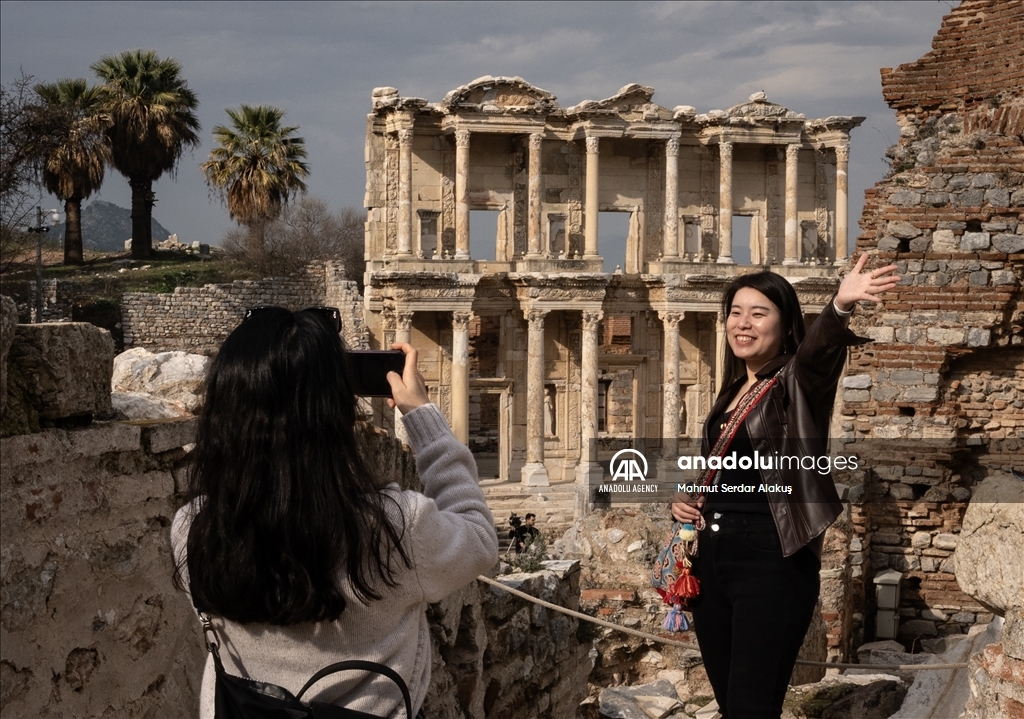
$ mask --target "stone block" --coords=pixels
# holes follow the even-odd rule
[[[992,173],[979,173],[974,175],[971,181],[971,186],[975,188],[990,188],[996,185],[996,176]]]
[[[897,206],[912,206],[920,204],[922,197],[920,193],[908,190],[901,191],[895,192],[890,196],[890,203]]]
[[[870,327],[865,329],[863,333],[866,336],[877,342],[890,343],[894,341],[895,331],[892,327],[877,327]]]
[[[961,329],[932,327],[927,330],[927,337],[929,341],[944,345],[951,345],[962,344],[965,340],[965,332]]]
[[[153,454],[161,453],[172,449],[176,449],[195,442],[195,434],[197,423],[196,418],[185,418],[187,419],[154,420],[138,423],[142,431],[142,439],[143,447]]]
[[[918,370],[895,370],[890,373],[889,380],[894,384],[909,386],[920,384],[924,378],[924,373]]]
[[[1007,189],[998,188],[996,189],[991,189],[986,191],[985,196],[985,201],[991,205],[997,207],[1009,207],[1010,193]]]
[[[968,330],[967,341],[968,346],[973,347],[984,347],[989,345],[991,341],[991,332],[989,329],[977,328],[971,328]]]
[[[1019,189],[1012,192],[1010,199],[1010,205],[1014,207],[1019,207],[1024,206],[1024,189]]]
[[[920,619],[916,619],[901,623],[899,630],[899,635],[911,637],[924,636],[935,636],[938,634],[936,625],[933,621]]]
[[[1016,285],[1016,278],[1014,274],[1011,270],[998,270],[991,273],[991,282],[993,286],[997,286]]]
[[[986,232],[966,232],[961,236],[960,247],[961,251],[976,251],[987,250],[991,244],[990,233]]]
[[[940,533],[935,536],[933,540],[933,545],[938,549],[950,551],[955,550],[958,544],[958,540],[957,535],[949,533]]]
[[[932,252],[954,252],[958,250],[958,246],[955,235],[952,230],[937,230],[932,233]]]
[[[866,402],[870,400],[870,394],[868,390],[864,389],[853,389],[844,391],[843,398],[843,402]]]
[[[957,190],[957,191],[965,189],[970,186],[970,176],[966,175],[953,175],[948,182],[948,188],[951,190]]]
[[[976,487],[964,517],[961,532],[955,543],[954,563],[957,582],[963,591],[986,606],[1005,611],[1024,611],[1024,554],[1019,550],[1024,544],[1024,483],[1009,474],[992,474]],[[937,535],[937,539],[948,535]]]
[[[1001,233],[996,235],[992,239],[992,246],[997,251],[1009,254],[1024,252],[1024,235]]]
[[[910,387],[903,392],[903,398],[909,402],[920,402],[924,403],[933,402],[938,399],[938,389],[934,387]]]
[[[931,543],[931,533],[924,531],[914,532],[911,538],[911,546],[918,549],[923,549],[929,547]]]
[[[880,251],[887,252],[894,252],[898,251],[900,247],[900,243],[898,239],[887,235],[879,240],[877,246]]]
[[[876,385],[871,392],[872,398],[876,401],[891,401],[901,394],[898,388],[891,385]]]
[[[918,237],[922,234],[922,230],[916,227],[912,223],[905,221],[889,221],[887,227],[888,234],[901,239],[910,239]]]
[[[963,206],[980,207],[984,201],[984,189],[969,189],[959,195],[959,204]]]
[[[896,329],[895,334],[897,342],[908,344],[916,344],[924,335],[923,331],[916,327],[910,327],[901,327]]]
[[[867,374],[862,374],[858,375],[848,376],[843,378],[843,389],[867,389],[871,387],[872,383],[871,375]]]
[[[18,325],[9,356],[26,383],[27,392],[40,418],[50,420],[76,416],[111,413],[110,384],[114,353],[114,344],[109,332],[89,323],[44,323],[31,325]]]
[[[980,271],[973,272],[968,275],[969,285],[977,287],[980,286],[988,286],[989,278],[989,272],[986,270],[978,270]]]
[[[933,206],[940,206],[948,204],[950,201],[951,195],[947,192],[929,192],[924,195],[924,203]]]
[[[909,250],[912,252],[927,252],[930,245],[930,241],[928,237],[919,237],[909,241]]]

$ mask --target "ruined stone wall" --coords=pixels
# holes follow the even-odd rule
[[[56,429],[4,439],[0,444],[2,562],[0,566],[0,630],[3,716],[97,717],[102,716],[187,716],[197,703],[198,679],[204,652],[198,626],[186,603],[171,585],[170,524],[177,506],[175,462],[184,454],[180,447],[192,440],[193,420],[167,423],[130,424],[108,423],[70,431]]]
[[[873,574],[888,567],[904,572],[901,618],[906,643],[922,636],[964,632],[969,625],[987,621],[992,614],[959,590],[950,564],[963,513],[974,486],[991,469],[1010,469],[1024,452],[1024,213],[1024,10],[1020,2],[968,0],[946,16],[929,52],[917,62],[882,71],[883,93],[897,115],[901,139],[888,153],[893,163],[889,175],[867,192],[857,250],[873,254],[872,267],[896,262],[903,280],[880,307],[858,309],[850,328],[876,342],[853,350],[844,383],[841,433],[848,439],[878,439],[886,442],[869,471],[852,476],[856,506],[850,552],[864,564],[863,581],[854,583],[855,605],[866,606],[864,625],[854,621],[855,639],[870,638],[873,631]]]
[[[212,355],[224,339],[240,322],[246,308],[271,305],[282,306],[295,310],[318,305],[338,306],[342,310],[344,338],[352,347],[365,347],[361,301],[354,283],[345,279],[344,271],[338,263],[328,262],[309,266],[303,274],[294,277],[236,281],[229,284],[209,285],[202,287],[178,287],[170,294],[125,293],[122,302],[122,311],[125,348],[144,347],[153,351],[179,350]]]

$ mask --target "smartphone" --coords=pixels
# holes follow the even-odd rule
[[[386,378],[388,373],[392,371],[402,375],[405,364],[405,353],[400,350],[349,350],[346,354],[354,382],[353,392],[356,396],[365,397],[391,397],[391,387]]]

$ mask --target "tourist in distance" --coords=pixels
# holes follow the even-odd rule
[[[401,410],[424,493],[405,491],[374,476],[374,458],[361,456],[355,432],[356,409],[338,332],[319,311],[266,308],[252,312],[224,342],[210,369],[189,478],[190,502],[179,510],[171,527],[176,580],[198,610],[211,615],[226,672],[282,686],[294,695],[314,673],[329,664],[348,659],[373,660],[397,672],[409,686],[414,714],[420,710],[429,686],[431,650],[426,608],[497,564],[498,548],[493,519],[478,484],[475,463],[469,450],[454,437],[437,406],[429,403],[415,350],[408,344],[394,345],[405,352],[404,374],[388,373],[394,405]],[[348,670],[319,681],[302,699],[331,703],[379,716],[405,716],[404,702],[395,684],[383,676]],[[210,655],[202,679],[200,717],[214,717],[215,668]]]
[[[815,469],[764,469],[747,463],[748,469],[722,469],[710,481],[728,486],[791,485],[792,493],[760,491],[674,495],[670,508],[674,520],[694,525],[699,548],[693,561],[701,594],[691,602],[695,631],[708,675],[723,719],[779,718],[786,689],[818,597],[821,548],[825,531],[843,509],[831,477]],[[799,454],[828,455],[829,422],[847,347],[865,342],[846,328],[856,302],[880,302],[879,294],[895,287],[900,280],[894,264],[865,273],[866,253],[842,281],[836,294],[806,333],[797,294],[785,278],[768,272],[738,276],[726,289],[723,300],[727,340],[722,387],[703,427],[703,454],[734,452],[740,457]],[[724,448],[719,442],[721,434],[733,438]]]

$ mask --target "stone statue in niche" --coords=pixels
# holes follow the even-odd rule
[[[545,436],[550,437],[555,436],[556,432],[555,417],[555,387],[550,385],[545,387],[544,400],[544,432]]]

